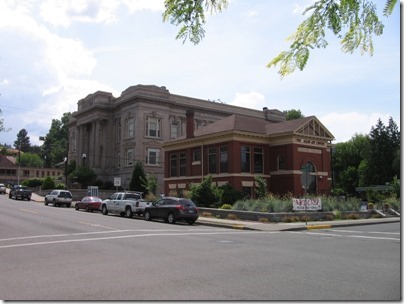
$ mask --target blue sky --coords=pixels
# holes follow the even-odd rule
[[[0,8],[0,107],[6,128],[12,128],[9,132],[0,134],[0,143],[13,144],[19,131],[23,128],[27,130],[32,144],[41,144],[38,139],[49,131],[52,119],[60,119],[64,113],[77,111],[77,101],[98,90],[111,92],[117,98],[127,87],[138,84],[165,86],[171,93],[204,99],[217,100],[230,104],[258,109],[265,107],[282,110],[299,109],[305,116],[316,115],[336,138],[335,143],[349,140],[356,134],[368,134],[379,118],[387,125],[390,115],[400,126],[400,18],[398,5],[392,16],[381,18],[385,26],[383,35],[374,39],[374,56],[341,53],[339,42],[327,34],[329,45],[326,49],[312,51],[306,70],[281,79],[276,70],[266,68],[267,63],[280,52],[288,48],[287,38],[305,18],[301,13],[313,0],[230,0],[227,10],[208,17],[205,39],[198,45],[174,39],[179,28],[162,21],[163,0],[87,0],[67,1],[49,0],[41,1],[27,0],[7,1],[1,0]],[[379,12],[383,9],[385,1],[375,1]]]

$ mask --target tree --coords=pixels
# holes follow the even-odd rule
[[[44,139],[43,150],[43,157],[46,161],[46,167],[51,167],[58,163],[62,162],[67,155],[68,151],[68,129],[67,124],[72,113],[68,112],[63,114],[62,118],[59,120],[53,118],[50,129]]]
[[[373,54],[373,36],[380,36],[383,32],[383,25],[376,12],[376,6],[372,0],[318,0],[302,13],[310,16],[298,26],[295,33],[288,38],[291,43],[288,51],[283,51],[272,59],[267,65],[268,69],[279,65],[279,75],[283,77],[294,72],[296,68],[303,70],[306,65],[310,55],[310,50],[317,48],[326,48],[328,43],[325,38],[327,29],[340,40],[342,45],[342,51],[352,53],[359,48],[362,54],[366,53]],[[176,26],[181,26],[176,38],[185,41],[189,39],[192,43],[197,44],[204,38],[205,33],[203,26],[206,22],[205,12],[220,12],[227,7],[228,0],[165,0],[165,10],[163,14],[163,22],[169,21]],[[397,0],[387,0],[383,12],[385,17],[391,15],[397,3]]]
[[[300,110],[290,109],[292,110],[288,110],[284,111],[285,116],[287,121],[301,118],[304,118],[304,116]]]
[[[26,129],[22,129],[18,132],[17,136],[17,140],[15,141],[14,142],[14,147],[19,150],[25,152],[29,152],[31,147],[30,138]]]
[[[367,181],[369,185],[385,184],[387,182],[391,182],[395,176],[399,175],[399,166],[397,169],[397,161],[399,164],[399,156],[396,152],[400,150],[400,133],[398,130],[397,126],[391,117],[389,120],[389,124],[387,128],[379,118],[376,126],[372,127],[369,135],[370,141],[369,169],[368,172]]]
[[[219,203],[220,198],[221,194],[219,190],[216,186],[212,185],[212,176],[210,175],[204,179],[200,184],[195,184],[191,185],[190,190],[190,199],[195,202],[198,206],[203,207],[207,206],[208,207],[213,206],[217,207],[217,203]]]
[[[144,170],[143,164],[141,161],[137,161],[135,164],[131,179],[129,185],[129,190],[132,191],[138,191],[143,193],[146,194],[148,190],[148,188],[146,176]]]
[[[365,176],[367,172],[367,164],[370,147],[369,138],[367,135],[360,135],[356,134],[347,142],[336,144],[335,151],[332,156],[333,171],[335,178],[335,188],[339,189],[343,189],[344,192],[352,194],[355,193],[355,188],[359,186],[366,186]]]
[[[20,157],[17,158],[17,164],[18,164],[22,167],[40,168],[43,167],[44,162],[42,158],[39,155],[27,152],[28,153],[21,153]]]
[[[12,129],[10,128],[5,128],[4,124],[4,120],[5,119],[1,118],[2,112],[0,108],[0,133],[3,132],[8,132]]]
[[[93,170],[85,166],[79,166],[73,171],[69,174],[69,180],[77,182],[81,184],[81,188],[84,189],[91,185],[95,182],[97,176]]]

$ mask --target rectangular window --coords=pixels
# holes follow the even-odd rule
[[[159,164],[160,150],[161,149],[151,148],[147,148],[147,155],[146,164],[151,165],[157,165]]]
[[[177,176],[177,155],[175,154],[171,154],[170,159],[170,176],[173,177]]]
[[[227,147],[220,147],[220,173],[227,173],[228,171],[228,151]]]
[[[180,153],[179,156],[180,166],[179,170],[180,168],[180,174],[178,175],[182,176],[186,176],[187,175],[186,172],[186,154],[184,153]]]
[[[134,153],[132,148],[128,148],[130,149],[126,149],[126,166],[132,166],[134,161]]]
[[[119,151],[117,154],[116,165],[119,169],[121,166],[121,155]]]
[[[120,118],[118,121],[117,119],[116,126],[116,141],[117,143],[121,142],[121,123]]]
[[[193,161],[201,161],[201,151],[198,147],[198,149],[193,150]]]
[[[263,173],[263,149],[261,148],[254,148],[254,173]]]
[[[216,166],[216,148],[212,148],[208,149],[208,173],[212,173],[215,174],[217,173]]]
[[[180,123],[178,121],[174,120],[171,123],[171,139],[174,139],[180,136]]]
[[[160,138],[161,122],[161,118],[147,117],[146,122],[146,136],[150,137],[159,138]]]
[[[250,173],[250,147],[244,146],[242,147],[241,148],[241,172],[244,173]]]
[[[129,118],[125,120],[126,128],[126,133],[127,137],[125,138],[133,138],[134,136],[134,118]]]

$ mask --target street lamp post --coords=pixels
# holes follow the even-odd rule
[[[85,162],[87,157],[85,153],[82,154],[83,166],[85,166]]]

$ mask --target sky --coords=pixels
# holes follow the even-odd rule
[[[289,47],[287,39],[305,18],[301,12],[314,0],[230,0],[226,10],[208,16],[205,28],[205,37],[198,45],[174,39],[179,28],[162,20],[164,0],[0,0],[0,106],[4,127],[12,130],[0,133],[0,144],[14,145],[19,130],[26,129],[32,145],[42,145],[38,137],[47,135],[53,119],[61,120],[63,113],[77,111],[77,101],[98,90],[110,92],[117,98],[126,88],[138,84],[164,86],[173,94],[209,100],[219,100],[223,103],[257,109],[300,110],[304,116],[315,115],[335,137],[333,143],[346,142],[357,134],[368,134],[379,118],[387,126],[390,116],[400,127],[400,21],[399,6],[390,17],[381,16],[385,1],[375,0],[384,26],[383,35],[374,38],[374,54],[342,53],[339,40],[327,32],[328,48],[312,51],[306,68],[282,79],[275,68],[268,69],[266,65],[277,55]]]

